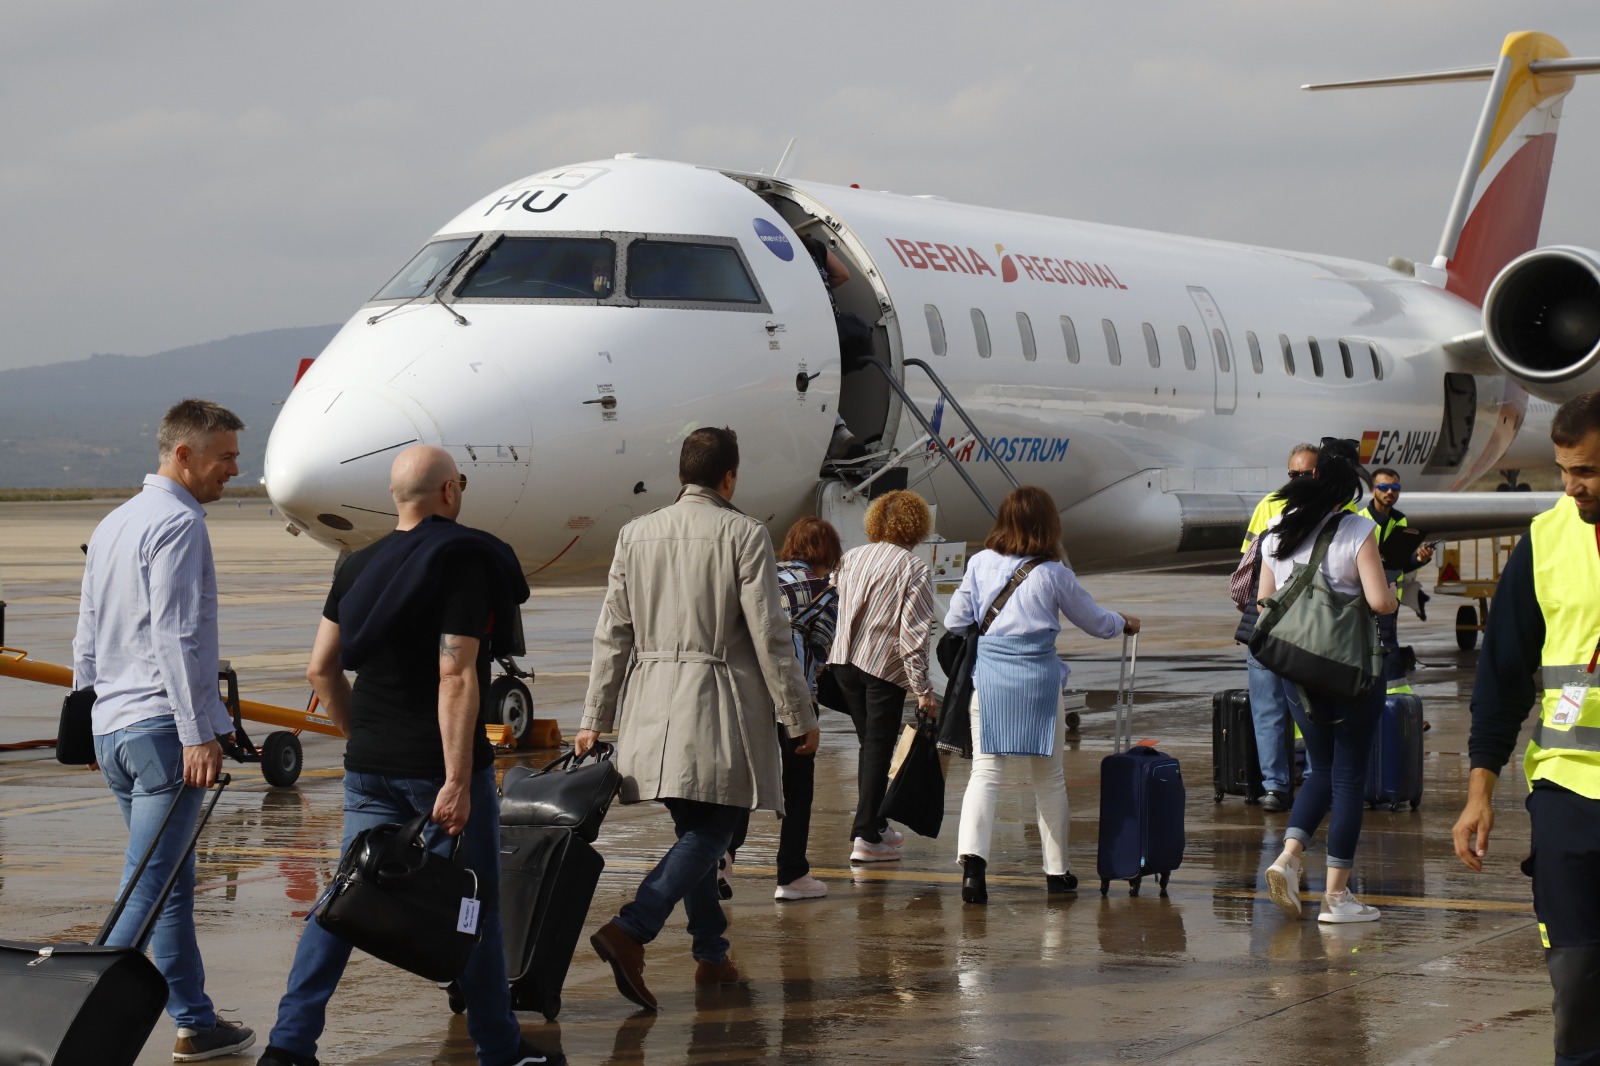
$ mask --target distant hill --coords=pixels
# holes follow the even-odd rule
[[[290,391],[299,359],[318,355],[339,328],[331,325],[257,332],[141,357],[98,354],[82,360],[0,371],[0,487],[118,487],[138,485],[157,464],[155,433],[163,412],[179,399],[194,396],[216,401],[236,412],[249,427],[241,437],[241,482],[255,483],[261,476],[266,442],[280,403]]]

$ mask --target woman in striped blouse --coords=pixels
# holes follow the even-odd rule
[[[970,713],[973,741],[972,766],[961,812],[957,854],[963,867],[962,898],[966,903],[987,903],[985,875],[995,814],[996,794],[1010,755],[1025,757],[1031,769],[1048,892],[1071,893],[1078,887],[1067,860],[1068,802],[1063,771],[1064,721],[1059,698],[1070,671],[1055,649],[1061,614],[1089,635],[1105,639],[1139,630],[1139,619],[1100,608],[1062,562],[1061,527],[1055,503],[1044,489],[1023,485],[1004,498],[984,550],[972,555],[944,622],[954,632],[982,619],[1022,564],[1038,559],[979,640]]]
[[[936,714],[938,703],[927,674],[927,647],[932,627],[934,603],[931,570],[912,550],[928,536],[933,521],[925,501],[913,491],[895,490],[876,498],[865,513],[865,528],[871,543],[845,552],[833,577],[839,593],[839,615],[828,660],[861,744],[858,766],[858,804],[852,827],[852,863],[899,860],[904,837],[878,815],[888,783],[888,770],[902,719],[903,704],[908,692],[916,694],[919,708]]]

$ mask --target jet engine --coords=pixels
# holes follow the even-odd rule
[[[1600,252],[1574,246],[1553,246],[1526,252],[1507,265],[1488,288],[1483,305],[1483,323],[1489,350],[1497,365],[1533,395],[1557,404],[1600,386]]]

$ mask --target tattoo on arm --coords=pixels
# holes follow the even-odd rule
[[[449,634],[441,634],[439,648],[441,658],[448,658],[453,661],[457,659],[457,654],[461,646],[459,638],[453,637]]]

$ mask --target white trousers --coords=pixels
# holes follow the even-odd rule
[[[1069,810],[1063,763],[1065,736],[1065,716],[1057,712],[1055,754],[1049,757],[1020,755],[1000,756],[982,754],[978,696],[974,691],[971,706],[971,723],[974,751],[969,779],[962,803],[958,841],[958,856],[973,855],[988,861],[996,810],[998,788],[1009,767],[1025,763],[1031,773],[1046,875],[1060,875],[1069,872],[1067,857]]]

